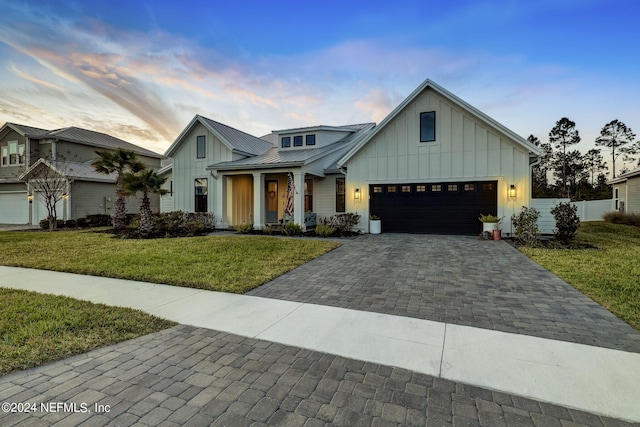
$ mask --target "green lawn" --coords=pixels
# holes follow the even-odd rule
[[[95,304],[66,297],[40,294],[26,291],[0,288],[0,376],[15,370],[21,370],[95,349],[100,347],[161,330],[173,326],[174,323],[132,309],[112,307],[100,304]]]
[[[521,248],[522,252],[578,289],[640,331],[640,228],[627,225],[614,224],[603,222],[582,223],[577,236],[577,240],[595,245],[599,249],[574,250]]]
[[[336,242],[322,240],[233,235],[144,240],[112,238],[110,234],[88,231],[65,231],[52,233],[44,232],[0,232],[0,264],[128,279],[235,293],[244,293],[290,270],[339,246]]]

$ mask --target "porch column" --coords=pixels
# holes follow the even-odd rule
[[[296,191],[294,194],[294,222],[302,226],[303,230],[306,230],[304,220],[304,173],[301,171],[294,171],[293,174],[294,180],[294,184]]]
[[[263,208],[265,195],[264,190],[263,174],[258,172],[253,172],[253,191],[254,195],[253,202],[253,223],[254,229],[262,229],[264,222]]]
[[[213,210],[215,217],[216,227],[224,228],[230,225],[226,223],[226,218],[224,218],[225,207],[224,206],[224,187],[226,178],[224,175],[213,173],[218,171],[212,171],[211,175],[215,182],[215,186],[214,203]]]

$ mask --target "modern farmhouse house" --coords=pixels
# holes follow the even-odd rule
[[[222,228],[252,222],[257,229],[286,219],[288,182],[292,180],[295,187],[292,220],[304,226],[313,226],[318,219],[342,212],[356,212],[362,216],[357,229],[368,232],[370,214],[381,217],[384,231],[453,234],[479,234],[482,228],[478,218],[481,213],[506,217],[501,227],[508,234],[511,230],[510,216],[524,205],[529,205],[531,196],[531,167],[540,153],[537,147],[430,80],[426,80],[378,125],[367,123],[338,126],[318,126],[273,131],[270,135],[258,138],[198,115],[187,126],[167,151],[166,156],[173,158],[173,164],[161,171],[169,175],[168,187],[171,192],[163,202],[163,210],[211,211],[215,213],[217,226]]]
[[[97,174],[91,164],[97,159],[96,150],[111,150],[122,148],[134,151],[148,167],[158,169],[161,163],[161,155],[106,134],[75,127],[70,127],[54,130],[48,130],[12,123],[6,123],[0,129],[0,224],[36,224],[48,216],[48,210],[30,180],[42,178],[41,168],[48,168],[55,171],[63,178],[60,183],[64,188],[64,198],[57,203],[56,209],[59,219],[75,219],[92,214],[110,214],[114,199],[115,187],[115,175]],[[128,205],[128,211],[137,212],[139,206],[137,199],[133,199]],[[158,209],[159,200],[157,195],[153,195],[152,200],[153,206]]]

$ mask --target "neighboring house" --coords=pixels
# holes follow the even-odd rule
[[[613,188],[613,209],[629,213],[636,213],[640,214],[640,167],[625,173],[609,181],[608,184],[611,184]]]
[[[0,130],[0,223],[21,224],[36,224],[49,215],[46,207],[29,181],[41,175],[41,168],[48,168],[57,171],[63,178],[59,184],[64,187],[64,197],[56,207],[58,219],[76,219],[91,214],[110,214],[115,194],[115,175],[98,174],[94,170],[92,164],[98,157],[94,151],[122,148],[134,151],[149,168],[159,168],[162,156],[158,154],[109,135],[75,127],[70,127],[51,131],[7,122]],[[127,207],[130,212],[137,212],[139,205],[137,199],[131,197]],[[154,195],[152,202],[155,210],[158,210],[159,198]]]
[[[293,198],[293,221],[302,225],[314,225],[314,216],[319,219],[343,212],[356,212],[362,216],[357,229],[368,232],[370,214],[381,216],[384,231],[454,234],[478,234],[481,230],[480,213],[504,216],[503,231],[511,232],[510,215],[531,202],[531,166],[541,153],[537,147],[430,80],[426,80],[377,126],[373,123],[338,126],[318,126],[274,131],[261,139],[197,115],[164,154],[173,158],[173,164],[161,171],[168,175],[172,194],[171,209],[214,212],[219,228],[252,222],[255,228],[284,221],[287,201],[288,177],[292,178],[296,191]]]

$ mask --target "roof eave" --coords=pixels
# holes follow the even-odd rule
[[[230,171],[241,170],[264,169],[273,169],[289,167],[301,167],[306,164],[303,162],[285,162],[281,163],[269,163],[249,165],[218,165],[214,164],[206,167],[207,170],[215,170],[222,171],[226,170]]]

